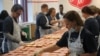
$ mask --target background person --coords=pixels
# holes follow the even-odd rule
[[[49,21],[46,15],[47,15],[48,11],[48,5],[47,4],[43,4],[41,7],[41,12],[37,15],[36,24],[36,39],[38,39],[43,36],[49,34],[49,30],[52,28],[56,28],[54,27],[49,24]]]
[[[2,44],[4,36],[3,33],[3,23],[5,19],[5,18],[9,16],[8,12],[6,10],[2,10],[0,14],[0,53],[3,53],[2,50]],[[6,49],[4,53],[6,53],[7,51]]]
[[[62,4],[60,4],[59,7],[59,11],[56,15],[56,17],[60,22],[59,21],[59,26],[61,29],[64,25],[65,27],[63,19],[64,13],[63,12],[64,8]]]
[[[56,17],[56,9],[54,8],[50,8],[47,15],[48,19],[49,19],[50,25],[57,27],[58,27],[59,22]],[[51,29],[52,32],[56,31],[58,29],[54,30],[56,29]]]

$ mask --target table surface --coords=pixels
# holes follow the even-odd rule
[[[65,28],[61,29],[51,34],[43,36],[42,38],[36,40],[31,42],[24,46],[22,46],[18,48],[13,51],[11,51],[8,53],[1,56],[33,56],[35,52],[42,49],[43,48],[50,46],[54,44],[60,39],[64,32],[68,31],[66,30],[68,29]],[[51,56],[55,55],[53,56],[55,56],[59,54],[59,56],[66,56],[68,52],[68,49],[66,48],[62,48],[60,49],[55,51],[50,53],[51,52],[47,53],[47,52],[42,54],[41,56],[44,56],[48,54]],[[57,52],[58,50],[58,54]]]

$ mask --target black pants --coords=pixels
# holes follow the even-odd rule
[[[100,46],[97,54],[97,56],[100,56]]]

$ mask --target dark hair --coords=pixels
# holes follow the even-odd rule
[[[63,7],[62,3],[61,5],[60,3],[59,7]]]
[[[70,11],[66,13],[63,18],[68,20],[72,22],[75,21],[76,21],[77,25],[79,26],[83,26],[83,22],[79,14],[75,11]]]
[[[0,15],[0,19],[4,20],[5,18],[9,16],[8,12],[6,10],[2,10]]]
[[[95,11],[90,8],[91,7],[86,6],[84,8],[83,6],[82,13],[90,14],[88,15],[94,15],[95,13]]]
[[[24,10],[22,6],[18,4],[17,4],[13,5],[13,7],[11,8],[11,12],[15,12],[19,10],[23,10],[22,11]]]
[[[47,14],[47,16],[51,16],[49,15],[51,14],[54,9],[55,11],[55,8],[50,8]]]
[[[100,16],[100,8],[98,8],[98,13]]]
[[[43,4],[41,7],[41,9],[48,7],[48,5],[47,4]]]
[[[98,8],[96,6],[92,5],[88,7],[90,7],[95,13],[98,13]]]

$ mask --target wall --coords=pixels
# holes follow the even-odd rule
[[[13,0],[3,0],[3,8],[8,11],[9,15],[11,12],[11,8],[13,5]]]
[[[33,12],[34,11],[35,20],[36,20],[36,16],[40,11],[41,13],[41,5],[44,4],[48,4],[49,8],[53,7],[57,10],[55,11],[58,12],[58,2],[51,2],[53,3],[49,2],[51,3],[35,3],[34,6],[35,4],[34,8]]]
[[[64,6],[64,13],[65,13],[70,10],[74,10],[78,12],[80,15],[81,16],[82,16],[81,11],[82,10],[78,8],[71,5],[68,1],[69,0],[58,0],[58,2],[48,2],[46,3],[47,2],[42,3],[38,3],[34,2],[36,3],[32,2],[33,4],[32,3],[33,7],[33,12],[32,10],[33,14],[33,19],[34,17],[33,21],[36,21],[36,16],[41,10],[41,5],[45,3],[47,4],[48,4],[49,8],[52,7],[56,8],[57,13],[59,10],[59,4],[63,4]],[[92,5],[97,5],[95,6],[100,7],[99,5],[100,5],[99,1],[100,3],[100,0],[91,0],[93,1],[89,4]],[[36,0],[27,0],[30,1],[38,1]],[[40,1],[42,0],[38,0]],[[84,19],[83,18],[83,20],[84,20]]]
[[[64,13],[69,12],[67,11],[73,10],[77,11],[80,15],[82,17],[81,9],[78,8],[71,5],[68,1],[69,0],[62,0],[64,1],[60,0],[59,0],[59,4],[63,4],[64,6]],[[100,0],[92,0],[90,4],[90,5],[94,5],[100,8],[100,2],[99,4]],[[85,19],[83,18],[82,18],[83,20]]]
[[[3,0],[0,0],[0,13],[3,9]]]
[[[73,6],[67,1],[69,0],[62,0],[64,1],[60,0],[59,0],[59,4],[63,4],[64,6],[64,12],[66,12],[70,10],[73,10],[80,11],[80,9]],[[91,4],[89,5],[94,5],[100,8],[100,0],[92,0]]]
[[[59,8],[59,4],[63,4],[64,6],[64,13],[65,13],[70,10],[75,10],[79,12],[81,16],[81,10],[78,8],[74,7],[69,4],[68,0],[58,0],[58,2],[46,2],[40,3],[32,2],[28,2],[28,11],[29,9],[28,14],[28,18],[29,16],[28,20],[29,22],[33,22],[33,20],[35,24],[36,16],[41,10],[41,5],[44,3],[48,4],[49,8],[52,7],[56,8],[57,13],[59,10],[58,6]],[[10,13],[11,9],[11,8],[13,4],[13,0],[0,0],[0,8],[1,6],[0,10],[2,10],[2,8],[6,10],[9,12],[10,15],[11,11]],[[100,2],[99,4],[100,0],[92,0],[91,5],[95,5],[100,8]],[[30,1],[37,1],[35,0],[27,0]],[[2,7],[2,6],[3,6],[4,7]]]
[[[95,5],[100,8],[100,0],[93,0],[92,3],[92,5]]]
[[[49,8],[53,7],[56,8],[57,13],[59,10],[58,11],[59,7],[58,9],[59,4],[58,6],[59,2],[58,4],[57,0],[53,1],[49,0],[45,0],[46,2],[42,2],[45,1],[43,0],[28,0],[28,7],[29,5],[28,9],[28,13],[29,15],[28,16],[29,20],[27,21],[32,22],[33,21],[33,23],[36,23],[36,16],[40,11],[41,13],[41,5],[44,4],[48,4]],[[36,2],[34,1],[38,1],[38,2]],[[43,1],[41,2],[39,2],[39,1]],[[33,8],[33,9],[32,10],[32,8]],[[32,13],[33,13],[33,14],[32,15]],[[32,20],[32,19],[33,19],[34,20]]]
[[[27,5],[28,9],[28,22],[34,22],[33,18],[34,14],[32,13],[34,13],[33,8],[34,10],[33,5],[32,3],[27,3],[28,7]]]

